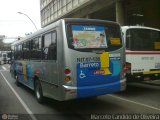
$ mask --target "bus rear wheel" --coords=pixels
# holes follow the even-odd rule
[[[43,97],[42,88],[40,83],[37,79],[35,82],[35,96],[38,102],[41,103],[43,102]]]

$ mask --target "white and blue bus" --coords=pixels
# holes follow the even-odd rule
[[[127,81],[132,82],[132,81],[135,82],[147,80],[159,80],[160,78],[160,30],[154,28],[142,26],[123,26],[122,29],[126,46],[126,69],[127,67],[126,75]]]
[[[114,22],[99,20],[87,19],[69,18],[65,18],[67,19],[62,19],[52,24],[29,36],[22,40],[17,41],[12,44],[13,58],[14,58],[11,63],[11,73],[16,79],[17,84],[23,84],[35,91],[35,95],[38,101],[42,102],[44,96],[52,98],[61,101],[102,95],[106,94],[113,93],[125,90],[126,86],[125,73],[124,69],[125,65],[125,48],[124,43],[122,37],[120,25]]]

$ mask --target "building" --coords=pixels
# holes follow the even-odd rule
[[[160,28],[159,20],[160,18],[160,9],[159,4],[160,6],[160,0],[40,0],[41,16],[41,26],[44,27],[61,18],[83,18],[100,19],[109,20],[118,22],[122,25],[142,25],[156,28]]]
[[[2,49],[4,45],[3,40],[5,37],[5,35],[0,35],[0,52],[1,50]]]
[[[4,43],[4,39],[7,37],[4,35],[0,35],[0,51],[10,51],[11,47],[10,49],[11,43]]]

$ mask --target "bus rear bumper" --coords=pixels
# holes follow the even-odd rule
[[[114,92],[124,91],[126,88],[126,79],[122,79],[124,80],[121,80],[117,82],[105,84],[99,85],[90,86],[76,87],[67,86],[63,85],[66,95],[65,93],[65,100],[74,99],[81,98],[90,97],[102,95],[107,94],[116,93]]]
[[[155,80],[159,80],[160,78],[160,70],[155,70],[157,71],[151,71],[143,72],[139,72],[131,74],[127,74],[126,76],[127,80],[127,82],[133,82],[144,81]]]
[[[122,91],[126,90],[126,79],[127,78],[123,79],[120,81],[121,87],[120,91]]]

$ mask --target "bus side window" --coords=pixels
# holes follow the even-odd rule
[[[48,52],[48,48],[46,47],[47,48],[43,48],[43,59],[45,60],[49,59],[47,58]]]
[[[15,59],[18,60],[22,60],[23,58],[22,45],[23,44],[20,44],[16,46],[15,55]]]
[[[43,52],[42,55],[43,53],[42,57],[44,60],[48,60],[48,49],[51,44],[51,33],[48,33],[44,35],[43,38]]]
[[[48,56],[50,60],[56,60],[57,58],[57,39],[56,32],[52,32],[52,41],[49,47],[48,52]]]
[[[43,52],[43,59],[46,60],[56,60],[57,58],[57,52],[56,48],[57,50],[56,39],[56,32],[52,32],[45,34],[43,38],[44,39]]]
[[[28,40],[27,42],[23,43],[23,59],[30,59],[30,45]]]
[[[33,40],[31,40],[32,45],[31,43],[31,58],[37,60],[41,60],[41,41],[40,37],[36,37],[38,38],[34,38]]]

